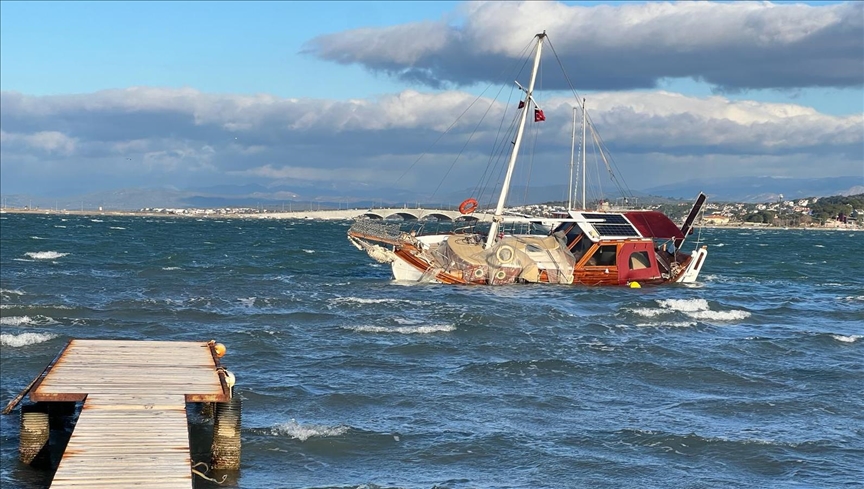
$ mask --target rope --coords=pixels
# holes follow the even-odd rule
[[[205,467],[204,471],[209,473],[209,466],[203,462],[199,462],[192,465],[192,469],[191,470],[193,474],[197,475],[202,478],[209,481],[220,485],[224,483],[228,477],[227,474],[224,474],[221,481],[211,478],[207,476],[203,473],[197,470],[196,471],[196,467],[203,465]]]

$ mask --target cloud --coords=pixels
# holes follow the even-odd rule
[[[864,3],[855,2],[830,5],[778,4],[750,2],[687,2],[584,6],[569,6],[554,2],[468,2],[461,7],[462,25],[448,25],[445,21],[412,23],[389,27],[357,29],[319,36],[307,42],[302,51],[324,60],[357,65],[404,80],[438,88],[504,81],[500,68],[522,59],[531,38],[545,29],[570,78],[582,89],[618,90],[656,87],[663,79],[686,78],[707,82],[719,90],[738,91],[746,89],[820,87],[855,87],[864,85]],[[547,88],[566,88],[568,84],[558,68],[548,64],[543,80]]]
[[[495,101],[458,91],[423,93],[411,90],[375,98],[343,101],[282,98],[269,95],[208,94],[191,89],[137,88],[74,95],[30,96],[14,92],[0,92],[0,167],[4,192],[95,185],[110,187],[233,185],[249,184],[305,186],[324,183],[349,189],[358,186],[416,188],[431,192],[448,174],[444,189],[473,187],[490,162],[491,149],[509,148],[510,136],[499,136],[499,126],[508,127],[514,118],[516,100]],[[862,114],[838,118],[799,105],[730,100],[722,96],[695,97],[666,92],[618,92],[593,93],[589,102],[589,114],[628,180],[642,187],[721,172],[732,176],[772,172],[788,176],[860,175],[864,137]],[[547,115],[546,123],[530,124],[525,147],[537,149],[536,158],[519,160],[532,167],[532,183],[559,183],[569,162],[572,109],[569,99],[553,98],[540,101]],[[649,161],[653,171],[644,171]]]

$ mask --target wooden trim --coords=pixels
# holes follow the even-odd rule
[[[66,350],[72,341],[72,339],[69,339],[61,350],[47,366],[43,370],[40,374],[36,377],[11,401],[7,405],[2,412],[3,416],[10,414],[23,398],[26,395],[33,389],[37,388],[44,378]]]

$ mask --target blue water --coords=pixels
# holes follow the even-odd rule
[[[7,402],[55,356],[69,338],[217,340],[229,347],[223,363],[237,375],[237,392],[243,399],[242,468],[221,487],[262,488],[793,488],[863,487],[864,471],[864,233],[838,231],[707,229],[701,235],[710,252],[698,284],[638,289],[553,286],[460,287],[393,283],[389,271],[346,242],[347,222],[38,215],[0,215],[0,318],[2,403]],[[2,417],[2,488],[48,487],[52,473],[18,463],[18,414]],[[199,479],[195,487],[219,487]]]

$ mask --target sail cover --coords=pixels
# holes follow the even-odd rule
[[[658,238],[658,239],[685,238],[678,226],[664,214],[658,211],[631,211],[623,213],[626,217],[641,234],[645,237]]]

